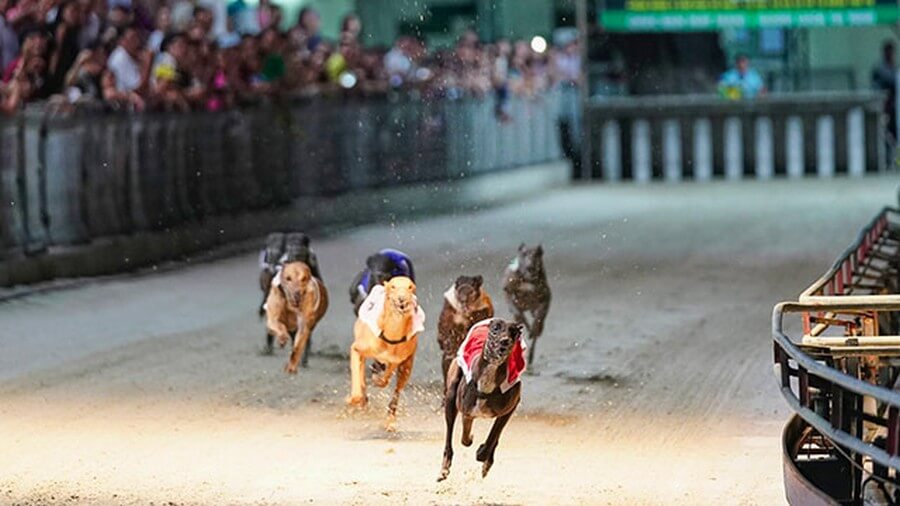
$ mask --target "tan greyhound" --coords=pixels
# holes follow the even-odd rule
[[[372,382],[383,389],[388,383],[396,370],[397,374],[396,388],[389,404],[388,428],[395,418],[400,394],[410,378],[417,345],[417,338],[424,326],[424,313],[418,305],[416,297],[416,286],[409,277],[399,276],[373,288],[361,306],[358,317],[354,325],[354,340],[350,350],[351,391],[346,400],[348,405],[362,407],[367,405],[365,374],[365,360],[371,358],[387,366],[382,373],[373,375]]]

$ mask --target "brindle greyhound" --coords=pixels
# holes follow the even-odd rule
[[[310,246],[310,239],[306,234],[298,232],[281,233],[277,232],[267,236],[265,249],[260,252],[260,266],[261,270],[259,280],[263,296],[259,309],[260,318],[266,315],[265,305],[270,292],[272,281],[285,264],[293,262],[301,262],[307,265],[312,276],[321,282],[322,278],[316,256]],[[263,352],[270,355],[274,350],[273,344],[275,336],[267,331],[266,344]],[[301,365],[307,368],[311,341],[304,348]]]
[[[278,277],[280,277],[277,283],[274,279],[266,303],[266,325],[269,338],[276,337],[279,345],[283,348],[293,336],[292,352],[284,372],[296,375],[298,363],[306,354],[311,334],[328,309],[328,294],[324,285],[318,278],[314,277],[306,263],[297,261],[284,264]]]
[[[527,248],[523,242],[519,247],[516,257],[507,268],[505,272],[503,287],[507,301],[515,321],[524,325],[531,339],[528,360],[529,364],[533,363],[537,339],[542,335],[551,300],[551,294],[543,264],[543,250],[541,244],[534,248]],[[531,323],[526,318],[526,312],[531,312]]]
[[[501,433],[520,402],[521,392],[521,383],[518,379],[519,370],[513,382],[509,383],[509,370],[512,366],[511,358],[515,349],[521,354],[521,348],[514,346],[521,338],[523,325],[497,318],[476,325],[471,332],[476,332],[477,327],[486,327],[487,335],[479,355],[475,356],[471,368],[471,379],[467,380],[459,359],[451,363],[447,378],[444,402],[445,418],[447,428],[442,468],[437,481],[442,481],[448,477],[453,456],[452,439],[454,426],[457,414],[461,414],[463,427],[461,441],[462,446],[470,446],[473,441],[471,431],[474,418],[495,418],[494,422],[486,441],[477,449],[476,460],[483,463],[482,476],[486,476],[493,464],[495,452]],[[467,347],[469,337],[462,347]],[[461,349],[460,357],[464,356]]]
[[[438,343],[443,353],[442,364],[443,379],[446,384],[448,369],[470,328],[476,323],[494,316],[494,309],[490,298],[484,289],[482,276],[459,276],[448,290],[444,293],[444,305],[438,323]]]
[[[263,296],[258,310],[260,318],[265,315],[264,305],[268,296],[272,281],[282,264],[299,261],[306,263],[315,278],[322,280],[316,255],[310,247],[310,239],[306,234],[297,232],[286,233],[276,232],[267,236],[265,248],[260,252],[260,273],[259,282]]]

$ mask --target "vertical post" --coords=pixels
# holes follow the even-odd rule
[[[898,408],[894,406],[890,406],[888,412],[888,434],[886,451],[892,456],[897,456],[900,452],[900,418]]]
[[[679,181],[683,178],[681,145],[681,122],[676,119],[668,119],[663,122],[662,132],[663,156],[663,169],[664,177],[667,182],[675,182]]]
[[[786,171],[789,178],[799,178],[803,177],[805,164],[804,155],[805,146],[804,145],[803,122],[801,118],[797,116],[790,116],[786,122],[786,150]]]
[[[632,166],[633,165],[632,177],[634,181],[641,183],[648,183],[652,178],[652,144],[650,124],[648,120],[638,119],[632,123],[631,128],[632,133],[631,138]]]
[[[602,153],[602,172],[603,178],[607,181],[620,181],[622,174],[621,134],[619,121],[614,120],[607,120],[602,125],[602,135],[601,139]]]
[[[708,181],[712,179],[713,171],[713,154],[712,123],[709,118],[699,118],[694,122],[693,129],[693,176],[696,181]]]
[[[834,131],[834,118],[830,115],[822,115],[816,121],[816,138],[817,176],[829,178],[833,176],[835,172],[835,163],[834,144],[835,140]]]
[[[593,171],[592,152],[592,131],[587,107],[589,99],[588,42],[588,17],[587,0],[576,0],[576,22],[579,35],[579,45],[581,60],[581,77],[579,85],[579,106],[581,115],[580,119],[582,123],[580,144],[581,154],[581,165],[578,179],[586,179],[591,177]]]
[[[865,130],[864,111],[859,106],[849,111],[846,118],[846,128],[847,132],[845,141],[847,146],[847,171],[849,175],[858,177],[864,175],[866,162],[865,157]]]
[[[804,407],[810,407],[809,379],[807,370],[801,366],[798,366],[798,391],[800,403]]]
[[[839,385],[832,383],[831,387],[832,389],[832,401],[830,417],[831,426],[840,430],[842,430],[844,419],[844,397],[843,390]]]
[[[742,125],[740,119],[735,117],[730,117],[725,120],[724,129],[725,177],[729,180],[738,180],[742,178],[743,174],[744,155],[743,152],[743,136]]]
[[[755,122],[755,138],[756,160],[755,172],[758,179],[771,179],[774,173],[774,156],[773,123],[770,117],[761,116],[757,118]]]

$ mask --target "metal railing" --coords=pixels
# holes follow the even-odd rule
[[[616,97],[592,100],[587,107],[587,122],[591,143],[589,163],[591,177],[612,181],[631,180],[642,182],[658,179],[665,181],[757,178],[817,176],[824,177],[845,173],[852,175],[883,171],[888,168],[882,95],[874,92],[820,93],[775,94],[754,100],[730,101],[711,95]]]
[[[188,223],[198,223],[211,216],[230,215],[288,205],[295,197],[333,195],[350,191],[459,178],[561,158],[556,122],[556,97],[552,94],[535,100],[512,100],[509,106],[510,122],[496,119],[492,99],[426,101],[411,99],[317,99],[224,112],[192,114],[80,112],[58,116],[46,110],[28,110],[13,118],[0,121],[0,254],[38,254],[51,246],[86,243],[96,238],[145,231],[164,230]]]
[[[772,318],[775,372],[783,396],[803,422],[789,424],[792,441],[786,441],[786,451],[793,452],[785,467],[785,485],[788,498],[797,503],[821,504],[809,493],[809,482],[821,489],[831,487],[832,498],[840,502],[861,500],[866,483],[873,481],[897,486],[900,469],[900,392],[893,390],[900,377],[900,368],[894,359],[900,356],[900,271],[900,211],[886,208],[873,219],[826,273],[802,293],[797,302],[783,302],[775,306]],[[802,337],[790,339],[784,329],[784,315],[799,312],[802,323]],[[842,466],[842,470],[835,479],[835,469]]]

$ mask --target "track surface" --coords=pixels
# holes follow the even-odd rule
[[[315,336],[310,368],[291,378],[280,372],[287,355],[261,356],[262,325],[256,318],[256,255],[246,255],[154,275],[104,281],[72,289],[33,295],[0,305],[0,503],[193,504],[251,503],[460,504],[775,504],[783,502],[778,434],[788,415],[771,374],[769,319],[772,304],[795,295],[821,273],[879,207],[893,202],[900,179],[878,179],[666,186],[583,186],[552,192],[532,201],[477,213],[367,227],[314,242],[334,302]],[[458,273],[483,274],[501,316],[507,313],[498,289],[501,272],[520,241],[543,241],[554,298],[544,340],[538,344],[537,375],[525,377],[525,401],[502,438],[492,473],[483,481],[472,448],[462,448],[455,437],[456,457],[450,479],[437,485],[443,434],[439,396],[439,362],[434,330],[443,292]],[[398,433],[388,434],[381,428],[387,395],[373,388],[368,412],[347,412],[342,402],[349,385],[346,356],[352,322],[346,287],[367,253],[385,245],[405,249],[416,261],[420,299],[430,318],[420,342],[411,388],[404,395]],[[486,436],[488,424],[476,422],[476,445]]]

